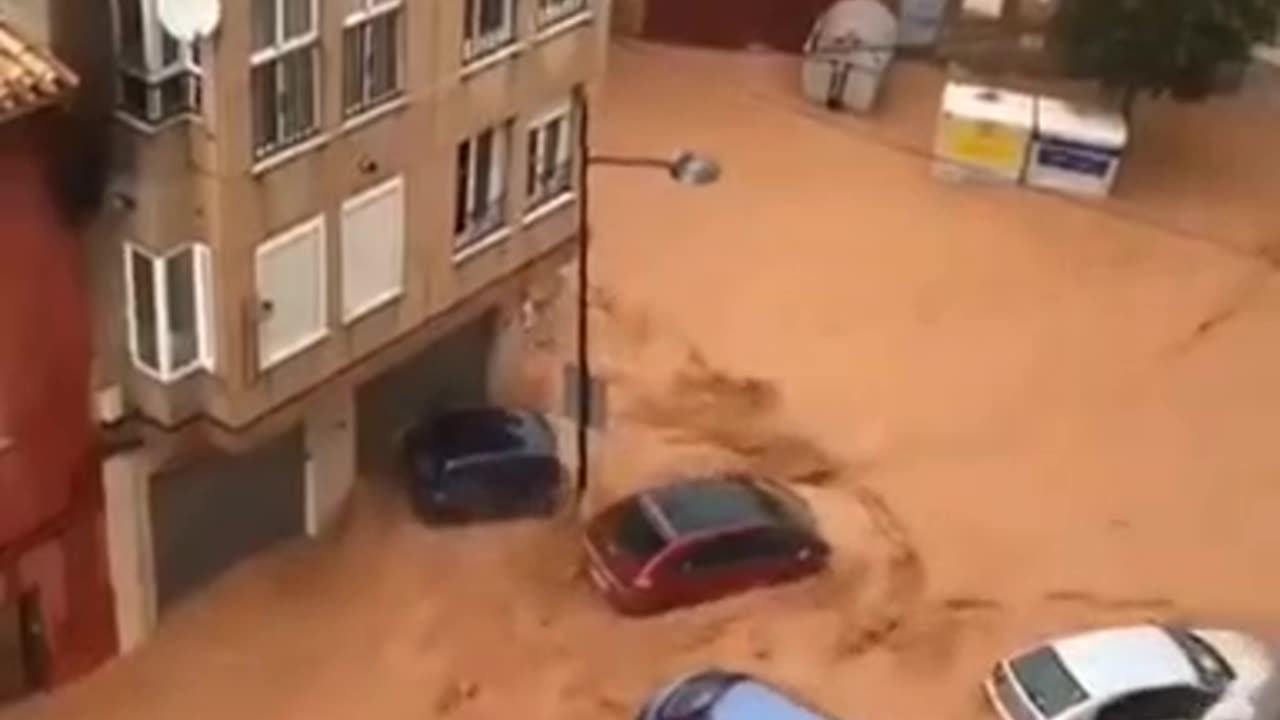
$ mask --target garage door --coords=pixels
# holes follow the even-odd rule
[[[647,38],[661,42],[733,49],[742,49],[755,45],[792,53],[800,52],[815,19],[831,4],[832,0],[647,0],[644,34]]]
[[[370,381],[359,389],[357,397],[357,435],[359,463],[362,470],[377,473],[389,469],[395,458],[394,439],[399,431],[430,408],[482,403],[488,398],[488,363],[493,348],[497,323],[497,312],[490,312],[439,340],[420,355]]]
[[[158,610],[162,611],[205,586],[240,561],[284,540],[302,535],[305,530],[305,458],[302,431],[295,430],[248,453],[237,455],[217,453],[171,472],[156,475],[150,481],[150,513]]]

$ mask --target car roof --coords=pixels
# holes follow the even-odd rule
[[[781,524],[784,520],[776,506],[771,503],[765,492],[740,475],[720,475],[685,479],[650,490],[644,496],[650,509],[664,532],[674,537],[744,526]]]
[[[556,455],[555,441],[538,415],[533,413],[491,407],[456,410],[444,413],[431,419],[428,424],[428,445],[441,461],[447,462],[487,455],[508,454]]]
[[[772,687],[753,679],[744,679],[737,682],[718,699],[710,712],[712,720],[828,720],[793,700]]]
[[[1155,624],[1092,631],[1060,639],[1050,643],[1064,665],[1091,697],[1107,698],[1140,689],[1185,685],[1200,686],[1200,681],[1195,668],[1184,652],[1164,628]]]

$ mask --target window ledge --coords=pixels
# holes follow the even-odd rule
[[[573,203],[577,196],[571,191],[566,191],[542,202],[528,211],[523,217],[523,224],[532,224],[543,218],[556,212]]]
[[[206,369],[202,363],[198,362],[170,372],[166,373],[148,366],[135,357],[131,359],[133,369],[149,379],[160,384],[169,385],[175,384],[192,376],[198,372]]]
[[[351,116],[344,120],[340,132],[347,133],[354,131],[373,123],[385,116],[401,111],[409,105],[411,99],[402,91],[398,96],[391,98]]]
[[[330,333],[328,327],[311,334],[280,351],[271,357],[261,357],[258,363],[258,373],[265,373],[298,356],[323,342],[329,337]]]
[[[385,292],[345,313],[343,319],[343,324],[350,325],[382,309],[390,306],[404,295],[404,288],[395,288]]]
[[[148,135],[157,135],[177,125],[189,123],[203,125],[203,119],[200,115],[187,112],[179,113],[154,123],[149,122],[138,118],[124,110],[116,109],[113,114],[115,118],[135,131]]]
[[[455,252],[453,256],[453,263],[459,264],[503,242],[511,236],[512,232],[510,227],[505,226],[492,232],[480,239]]]
[[[326,145],[332,138],[327,134],[318,134],[306,140],[297,143],[259,160],[251,167],[250,172],[252,176],[257,177],[276,169],[304,155],[314,151]]]
[[[589,7],[583,9],[554,20],[538,28],[535,37],[535,42],[544,42],[574,29],[580,26],[592,24],[594,20],[594,15]]]
[[[524,42],[514,41],[499,49],[492,51],[474,59],[465,61],[460,74],[463,79],[468,78],[506,61],[521,53],[525,48]]]

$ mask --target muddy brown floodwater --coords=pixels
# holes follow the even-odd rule
[[[1268,264],[1234,250],[1279,235],[1276,165],[1250,159],[1277,151],[1264,119],[1234,105],[1186,111],[1159,105],[1162,124],[1139,138],[1117,200],[1089,207],[1023,191],[947,186],[929,178],[925,149],[940,78],[929,68],[896,68],[885,104],[874,119],[816,119],[788,100],[794,68],[779,60],[628,47],[615,51],[595,145],[612,153],[654,154],[689,145],[717,154],[727,170],[721,184],[695,191],[670,185],[660,175],[600,169],[595,176],[594,354],[612,394],[591,506],[685,466],[748,466],[789,482],[812,502],[837,551],[832,571],[820,578],[650,620],[622,620],[607,613],[581,579],[573,520],[434,533],[415,524],[386,484],[364,482],[346,527],[332,539],[288,547],[245,565],[167,620],[152,643],[67,692],[14,714],[25,719],[378,718],[629,718],[648,691],[677,673],[714,663],[756,672],[802,694],[835,717],[908,720],[985,718],[975,687],[997,655],[1048,635],[1096,625],[1151,619],[1237,624],[1265,630],[1275,623],[1280,583],[1269,562],[1280,543],[1280,454],[1280,292]],[[527,402],[547,402],[561,360],[571,354],[564,303],[548,302],[520,382]],[[1218,167],[1195,153],[1206,112],[1230,127],[1214,150],[1235,159]],[[1177,233],[1132,218],[1136,211],[1178,222]]]

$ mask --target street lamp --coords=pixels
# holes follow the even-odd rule
[[[671,159],[594,155],[590,152],[588,103],[584,101],[579,104],[578,155],[582,160],[579,164],[578,190],[579,232],[577,255],[577,351],[576,440],[577,468],[575,502],[580,503],[584,497],[588,482],[588,423],[591,410],[591,380],[589,344],[589,262],[590,258],[589,195],[588,169],[592,166],[604,166],[663,169],[674,181],[691,186],[710,185],[719,179],[721,172],[719,164],[711,157],[684,150]]]

